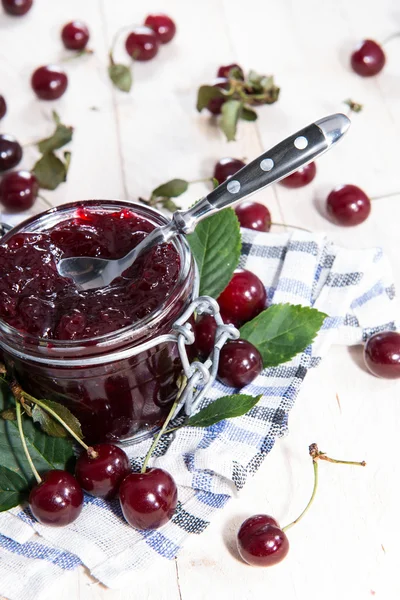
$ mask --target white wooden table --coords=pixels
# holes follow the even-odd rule
[[[382,39],[400,29],[400,8],[397,0],[302,0],[201,0],[162,0],[140,3],[129,0],[37,0],[29,16],[19,19],[0,16],[1,93],[5,94],[10,108],[1,128],[27,143],[51,132],[51,109],[56,108],[64,122],[75,126],[69,181],[47,197],[54,205],[85,198],[138,198],[172,177],[192,179],[209,176],[216,160],[224,156],[253,158],[285,135],[326,114],[344,109],[341,101],[349,97],[365,105],[362,114],[354,116],[352,129],[340,148],[319,159],[317,179],[310,185],[294,192],[278,185],[259,194],[257,199],[268,204],[274,220],[326,232],[337,242],[348,247],[382,246],[390,258],[400,288],[399,224],[400,195],[375,202],[369,220],[356,228],[338,228],[320,215],[320,202],[339,183],[355,183],[372,196],[400,190],[399,161],[400,108],[400,38],[387,47],[388,64],[377,78],[363,79],[351,72],[348,65],[351,48],[363,37]],[[278,442],[255,477],[204,534],[191,540],[174,562],[163,563],[139,578],[133,590],[110,591],[95,583],[81,568],[68,575],[57,589],[57,599],[104,600],[130,599],[173,600],[282,598],[305,600],[368,599],[373,597],[390,600],[400,597],[398,570],[400,551],[398,516],[398,434],[400,426],[399,382],[374,379],[363,367],[361,348],[334,347],[319,368],[308,375],[290,419],[290,436]],[[196,87],[211,80],[219,65],[234,62],[275,76],[282,90],[279,102],[259,109],[258,123],[241,123],[237,141],[229,144],[208,117],[195,112]],[[283,563],[271,569],[250,568],[237,560],[235,533],[244,518],[258,512],[269,512],[284,524],[299,514],[310,496],[313,475],[307,446],[314,441],[334,457],[368,461],[367,469],[321,464],[319,493],[310,514],[290,532],[291,551]],[[143,20],[147,13],[165,11],[175,19],[179,30],[175,40],[161,49],[156,60],[134,66],[135,87],[128,96],[112,89],[106,74],[107,52],[116,29]],[[56,103],[38,102],[30,90],[29,77],[36,66],[59,61],[62,53],[58,30],[73,17],[89,23],[94,57],[64,63],[71,81],[66,95]],[[201,195],[204,188],[198,183],[184,197],[187,206]],[[30,169],[36,157],[34,148],[26,148],[23,165]],[[121,43],[116,57],[128,61]]]

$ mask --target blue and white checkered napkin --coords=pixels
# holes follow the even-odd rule
[[[234,494],[258,468],[276,440],[287,432],[288,416],[308,369],[317,365],[332,343],[359,344],[375,331],[395,329],[394,288],[390,268],[380,249],[348,250],[333,245],[322,235],[300,233],[279,235],[259,233],[244,230],[241,266],[255,272],[265,284],[270,302],[299,304],[315,307],[329,315],[313,346],[282,366],[267,369],[243,392],[254,395],[263,394],[262,400],[247,415],[217,424],[207,429],[185,428],[164,438],[152,463],[171,472],[179,487],[179,504],[172,521],[157,531],[140,533],[124,523],[118,500],[110,504],[87,495],[80,518],[67,528],[43,527],[32,519],[28,509],[15,509],[0,516],[0,593],[13,600],[28,600],[36,598],[45,585],[80,564],[84,564],[95,577],[109,587],[120,587],[137,577],[136,569],[145,569],[158,557],[173,559],[191,534],[200,534]],[[133,465],[138,468],[149,446],[148,441],[127,449]],[[208,402],[233,391],[217,382],[213,385]]]

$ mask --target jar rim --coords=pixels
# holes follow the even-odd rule
[[[123,342],[134,335],[139,337],[145,334],[146,330],[155,328],[162,320],[175,300],[175,293],[186,281],[194,264],[194,260],[189,245],[185,236],[179,234],[171,240],[179,254],[181,261],[179,276],[175,284],[162,304],[148,315],[129,325],[103,335],[73,340],[51,340],[22,332],[10,325],[0,318],[0,334],[12,335],[17,342],[34,345],[38,347],[47,348],[51,344],[52,351],[67,351],[82,349],[83,346],[95,345],[96,350],[103,350],[117,342]],[[7,232],[4,236],[0,237],[1,243],[21,231],[36,231],[31,228],[41,222],[47,225],[40,230],[44,231],[60,221],[59,216],[79,208],[89,208],[108,209],[127,208],[149,220],[156,225],[163,225],[168,223],[169,219],[157,209],[133,201],[100,199],[101,200],[80,200],[55,207],[29,218]]]

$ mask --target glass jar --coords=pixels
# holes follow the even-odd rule
[[[172,241],[180,257],[180,270],[177,282],[166,300],[151,314],[135,323],[108,334],[88,339],[70,341],[48,340],[20,332],[0,319],[0,345],[8,370],[13,374],[24,390],[36,397],[53,400],[66,406],[79,418],[87,443],[141,439],[147,435],[150,430],[162,423],[168,413],[177,393],[177,380],[181,373],[182,366],[172,325],[198,294],[198,279],[195,263],[185,237],[179,236]],[[168,219],[156,210],[133,202],[100,200],[78,202],[61,206],[29,219],[5,235],[2,242],[18,232],[43,232],[63,221],[74,217],[78,208],[114,212],[120,209],[128,209],[157,226],[167,223]]]

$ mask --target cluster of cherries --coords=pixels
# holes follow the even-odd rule
[[[82,510],[83,502],[83,490],[93,496],[109,500],[119,495],[120,504],[125,518],[131,526],[141,530],[158,528],[167,522],[172,516],[176,508],[177,500],[177,488],[173,479],[166,471],[156,468],[149,468],[143,473],[131,472],[130,462],[125,452],[116,445],[104,443],[91,447],[78,458],[75,469],[75,477],[65,470],[52,470],[46,473],[41,482],[32,489],[29,496],[29,502],[32,513],[38,521],[44,525],[57,526],[65,526],[76,520]]]

